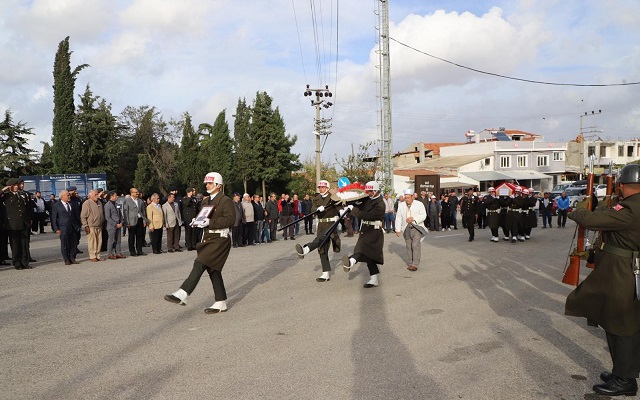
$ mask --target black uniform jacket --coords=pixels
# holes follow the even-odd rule
[[[384,264],[383,254],[384,238],[383,229],[375,229],[373,226],[362,224],[360,230],[360,234],[356,245],[354,249],[354,253],[362,253],[374,261],[378,264]],[[365,198],[361,204],[355,205],[352,211],[353,215],[365,221],[377,221],[384,222],[385,212],[385,205],[382,197],[378,195],[375,199],[371,198]]]
[[[235,220],[235,208],[231,199],[222,193],[218,193],[213,199],[206,197],[201,201],[201,208],[211,206],[215,207],[213,212],[209,217],[210,221],[209,226],[203,230],[203,238],[201,242],[196,245],[197,255],[196,261],[210,268],[220,271],[223,267],[229,255],[231,246],[231,239],[230,235],[223,237],[218,233],[212,233],[211,230],[215,230],[233,227]]]
[[[3,193],[3,199],[5,207],[6,216],[5,225],[5,230],[16,231],[20,231],[30,227],[30,222],[28,206],[18,192],[7,191]]]
[[[635,300],[635,287],[631,257],[624,257],[601,249],[603,243],[625,250],[640,251],[640,194],[636,194],[625,199],[612,208],[602,209],[593,212],[585,209],[577,209],[567,216],[588,230],[601,230],[601,235],[594,244],[595,252],[595,268],[579,286],[568,295],[565,308],[565,315],[584,317],[602,327],[606,332],[621,336],[630,336],[640,331],[640,301]]]
[[[495,197],[490,195],[486,195],[483,200],[487,211],[487,218],[488,224],[491,229],[498,229],[500,222],[500,210],[501,206],[499,200]]]

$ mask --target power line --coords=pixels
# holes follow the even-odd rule
[[[415,48],[392,37],[388,38],[401,45],[417,52],[452,65],[475,72],[502,78],[530,83],[549,85],[560,86],[589,87],[600,87],[623,86],[638,85],[640,82],[631,82],[608,84],[586,84],[566,83],[548,82],[512,77],[495,73],[480,70],[459,64],[433,55]]]
[[[305,64],[304,61],[303,52],[301,43],[300,34],[296,13],[294,0],[292,0],[292,4],[294,16],[299,45],[301,60],[305,81],[307,81]]]

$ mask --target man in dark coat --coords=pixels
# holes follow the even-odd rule
[[[378,182],[371,181],[366,183],[365,190],[369,197],[364,199],[360,204],[352,205],[348,205],[341,213],[345,212],[348,208],[354,216],[362,220],[359,237],[352,255],[343,257],[344,270],[348,272],[357,262],[366,262],[370,275],[370,279],[363,287],[368,288],[377,287],[379,283],[378,278],[379,271],[378,264],[383,264],[384,260],[383,256],[384,236],[383,232],[385,213],[385,207],[383,199],[380,195],[380,187]]]
[[[468,241],[470,242],[474,240],[475,236],[474,234],[474,230],[477,218],[478,210],[478,198],[474,194],[472,189],[468,189],[466,195],[461,199],[460,204],[460,210],[462,215],[463,221],[464,226],[467,228],[469,235]]]
[[[213,207],[209,215],[201,221],[193,222],[203,228],[203,240],[196,245],[197,255],[190,275],[183,283],[178,291],[164,297],[167,301],[185,306],[187,297],[191,294],[197,285],[203,273],[207,271],[213,286],[215,301],[212,306],[204,310],[208,315],[227,311],[226,301],[227,297],[221,271],[229,255],[231,247],[230,228],[234,225],[236,213],[232,200],[223,193],[223,183],[222,176],[214,171],[205,175],[204,182],[209,195],[202,200],[201,207],[202,212],[207,207]]]
[[[65,265],[78,264],[76,257],[77,249],[76,242],[77,244],[76,235],[82,226],[79,214],[75,212],[74,208],[78,205],[71,201],[70,193],[66,190],[62,190],[59,194],[59,201],[53,204],[51,210],[51,222],[54,232],[58,234],[61,242],[61,251]]]
[[[7,182],[7,186],[3,189],[2,198],[5,208],[5,228],[8,232],[12,256],[12,264],[14,268],[20,270],[33,268],[29,264],[29,238],[31,225],[29,217],[29,213],[28,206],[19,191],[19,180],[16,178],[10,178]]]
[[[304,245],[297,244],[295,247],[299,257],[302,258],[311,251],[318,249],[323,273],[315,280],[319,282],[326,282],[330,280],[330,274],[331,268],[328,255],[330,244],[333,243],[333,252],[340,252],[341,246],[341,241],[337,229],[334,230],[330,239],[326,241],[324,245],[320,246],[325,238],[325,234],[338,219],[340,207],[330,206],[333,202],[329,190],[329,182],[325,180],[320,180],[317,185],[319,193],[314,196],[311,209],[311,212],[318,211],[317,217],[318,219],[317,236],[313,241]]]
[[[185,228],[185,246],[188,251],[195,250],[198,239],[194,228],[190,225],[192,220],[196,218],[199,210],[199,203],[196,196],[196,192],[194,188],[188,188],[186,192],[186,197],[182,199],[182,216]]]
[[[593,386],[593,390],[600,394],[612,396],[622,395],[635,396],[637,392],[637,378],[640,372],[640,283],[638,276],[640,266],[640,164],[629,164],[622,169],[618,178],[620,195],[623,199],[615,207],[593,211],[587,210],[585,205],[570,214],[569,218],[588,230],[600,230],[601,234],[594,245],[595,253],[595,268],[587,277],[566,299],[565,315],[585,317],[590,325],[597,324],[605,330],[609,349],[613,364],[612,373],[603,372],[600,376],[604,383]]]
[[[524,236],[525,240],[529,240],[531,236],[532,229],[537,227],[537,214],[536,214],[538,202],[537,197],[533,189],[534,188],[523,189],[523,194],[527,208],[527,212],[525,213],[523,208],[524,230]]]
[[[265,212],[269,227],[269,235],[270,239],[269,242],[278,241],[276,236],[277,232],[277,226],[279,217],[279,213],[278,204],[276,200],[276,193],[271,193],[265,207]]]
[[[545,191],[543,198],[539,199],[539,210],[543,220],[543,229],[546,229],[548,223],[550,229],[552,226],[552,220],[553,202],[550,198],[550,193]]]
[[[511,242],[516,244],[516,241],[520,241],[524,242],[525,240],[523,233],[523,217],[522,210],[525,205],[525,201],[522,195],[522,187],[517,186],[513,197],[508,207],[507,220],[507,224],[511,233]]]

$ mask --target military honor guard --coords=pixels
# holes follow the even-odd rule
[[[202,200],[198,216],[191,221],[192,225],[203,229],[203,236],[201,242],[196,245],[197,256],[195,260],[190,274],[177,291],[164,297],[167,301],[185,306],[187,298],[194,290],[204,272],[208,273],[213,286],[215,301],[212,306],[204,310],[208,315],[228,311],[226,302],[227,296],[221,272],[229,255],[231,247],[230,228],[234,225],[236,212],[232,200],[223,193],[223,178],[218,172],[210,172],[204,177],[204,182],[208,195]]]
[[[351,204],[340,212],[343,213],[350,209],[350,213],[361,220],[360,234],[352,255],[343,257],[343,263],[344,269],[347,273],[358,262],[366,262],[370,275],[370,280],[363,286],[366,288],[378,287],[379,283],[378,277],[379,271],[378,264],[384,264],[383,253],[384,237],[383,230],[385,214],[385,205],[383,199],[380,195],[380,187],[378,182],[371,181],[367,182],[364,189],[368,196],[362,201],[355,205]]]
[[[488,187],[488,193],[483,199],[486,209],[487,216],[486,218],[487,222],[486,225],[488,225],[491,231],[492,235],[490,241],[495,242],[499,242],[499,236],[498,229],[500,225],[500,218],[501,206],[499,200],[496,196],[496,192],[494,187]]]
[[[566,299],[565,315],[585,317],[590,325],[598,325],[604,329],[613,367],[611,372],[605,371],[599,375],[603,382],[593,386],[594,392],[609,396],[636,396],[638,388],[636,380],[640,372],[640,164],[630,164],[621,169],[618,179],[621,201],[613,207],[595,211],[587,210],[585,203],[567,216],[586,229],[600,231],[600,236],[593,247],[595,251],[595,268],[575,290]]]
[[[537,227],[537,216],[536,212],[538,205],[538,200],[536,196],[533,187],[528,189],[523,189],[523,194],[524,200],[526,207],[527,212],[525,213],[523,208],[523,230],[525,240],[529,240],[531,236],[532,229]]]
[[[318,249],[323,273],[315,280],[319,282],[326,282],[330,280],[331,267],[329,261],[328,252],[331,243],[333,246],[333,251],[337,253],[341,250],[341,240],[336,228],[330,235],[330,240],[325,240],[326,235],[334,223],[338,222],[339,216],[339,211],[343,208],[336,205],[329,192],[330,186],[328,181],[324,180],[320,180],[317,185],[319,193],[314,196],[312,203],[311,212],[316,213],[318,219],[317,234],[315,239],[311,242],[304,245],[297,244],[295,248],[300,259],[313,250]]]
[[[473,189],[469,189],[464,197],[460,200],[460,210],[462,215],[463,221],[463,225],[467,228],[469,235],[468,241],[470,242],[474,240],[475,236],[475,225],[477,220],[478,212],[478,205],[479,201],[477,197],[473,191]]]
[[[5,222],[5,228],[8,232],[12,256],[12,264],[16,270],[31,269],[30,263],[29,250],[29,243],[31,228],[30,214],[28,204],[25,200],[19,189],[20,180],[16,178],[10,178],[2,192],[2,199],[6,213]]]
[[[508,207],[507,220],[507,224],[509,227],[511,235],[511,242],[516,244],[516,241],[520,241],[524,242],[525,240],[523,232],[523,217],[522,210],[525,205],[524,199],[522,196],[522,189],[520,186],[516,186],[513,197],[512,197]]]

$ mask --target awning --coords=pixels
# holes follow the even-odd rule
[[[504,171],[504,174],[509,176],[511,180],[512,179],[521,180],[529,180],[534,179],[532,180],[545,179],[552,179],[552,176],[537,171],[531,170],[512,170],[508,171]]]
[[[506,180],[515,179],[503,173],[495,171],[475,171],[473,172],[461,172],[458,174],[466,176],[477,181],[489,181]]]

